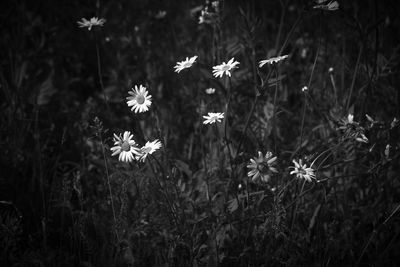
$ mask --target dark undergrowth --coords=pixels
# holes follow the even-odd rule
[[[291,0],[261,1],[145,0],[37,1],[7,0],[0,3],[0,147],[0,266],[398,266],[400,262],[400,108],[399,69],[400,57],[400,5],[394,0],[322,1]],[[116,144],[122,146],[115,137],[126,131],[132,133],[138,146],[144,146],[146,141],[158,139],[163,146],[145,159],[122,162],[109,151]],[[127,106],[128,91],[136,85],[144,85],[153,98],[148,112],[136,113]],[[240,63],[230,70],[232,76],[213,77],[212,68],[232,58]],[[106,19],[104,26],[78,27],[77,21],[93,17]],[[192,66],[178,73],[173,70],[177,63],[194,56],[198,57]],[[225,113],[220,122],[205,125],[203,117],[209,112]],[[275,63],[259,66],[259,61],[285,55],[289,56]]]

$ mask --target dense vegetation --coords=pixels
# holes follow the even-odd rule
[[[0,3],[0,146],[0,257],[2,266],[392,266],[400,264],[400,122],[399,64],[400,60],[400,5],[394,0],[322,1],[264,0],[244,1],[165,0],[17,1],[6,0]],[[147,112],[135,112],[127,103],[128,91],[139,85],[145,86],[152,99]],[[128,147],[141,154],[129,163],[119,160],[125,144],[122,135],[126,131],[131,132],[137,145]],[[213,76],[213,68],[232,59],[238,63],[219,77]],[[152,154],[143,152],[146,142],[158,139],[163,146]],[[104,24],[79,27],[77,21],[105,18]],[[218,112],[223,118],[204,125],[204,117],[210,112]],[[195,56],[193,64],[177,72],[176,63]],[[268,62],[260,67],[259,61],[286,55]]]

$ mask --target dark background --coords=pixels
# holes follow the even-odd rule
[[[1,261],[4,266],[233,266],[343,266],[347,265],[394,266],[399,263],[400,233],[398,206],[400,202],[398,126],[392,124],[394,117],[400,118],[399,68],[400,54],[399,1],[339,1],[340,7],[337,11],[313,10],[314,1],[222,1],[218,24],[198,24],[198,17],[207,4],[203,1],[173,0],[89,1],[1,1],[0,8],[0,175]],[[229,124],[232,145],[237,147],[254,99],[254,86],[264,90],[257,105],[235,162],[235,172],[230,169],[223,142],[215,137],[215,128],[203,126],[199,117],[207,112],[223,110],[226,91],[223,80],[212,77],[212,67],[233,57],[241,63],[231,79],[233,91]],[[159,138],[165,147],[158,156],[160,165],[154,174],[148,165],[123,164],[111,157],[112,134],[131,130],[142,145],[149,138]],[[287,184],[295,178],[287,173],[293,158],[304,156],[312,160],[323,151],[336,147],[318,171],[317,178],[324,181],[306,185],[307,193],[300,201],[297,195],[301,183]],[[256,185],[248,182],[246,164],[259,151],[271,150],[279,156],[280,172],[269,184]],[[271,86],[261,87],[259,82],[267,73],[256,75],[252,66],[260,60],[276,55],[280,49],[291,57],[280,65],[279,92],[277,102],[273,101],[275,81],[269,80]],[[145,84],[153,97],[152,112],[135,114],[127,107],[125,98],[130,87]],[[369,139],[369,144],[343,141],[338,125],[350,113],[354,114]],[[173,222],[154,178],[159,174],[167,196],[177,210],[179,223]],[[78,20],[95,16],[106,19],[105,27],[95,27],[90,31],[77,25]],[[199,57],[193,67],[178,74],[173,71],[176,62],[195,55]],[[230,206],[241,192],[263,192],[263,199],[239,201],[239,208]],[[302,124],[304,96],[300,88],[310,84],[305,120]],[[272,132],[268,120],[274,102],[279,116]],[[106,176],[110,180],[116,212],[111,210]],[[204,183],[211,188],[212,202],[205,196]],[[214,96],[203,93],[207,87],[217,88]],[[370,115],[376,122],[369,122],[364,114]],[[165,17],[158,16],[160,11],[166,11]],[[99,80],[99,65],[103,84]],[[384,153],[389,143],[389,155]],[[227,190],[228,196],[219,197]],[[284,194],[277,194],[284,187]]]

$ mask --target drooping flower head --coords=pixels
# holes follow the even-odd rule
[[[208,115],[202,117],[206,120],[202,123],[205,124],[212,124],[217,122],[221,122],[221,121],[224,117],[224,113],[218,113],[209,112]]]
[[[330,11],[334,11],[339,9],[339,3],[337,1],[322,0],[318,0],[317,3],[319,5],[316,5],[312,8],[317,9],[318,9]],[[329,1],[329,3],[327,2]]]
[[[152,96],[148,94],[147,88],[141,85],[139,87],[135,84],[135,88],[133,88],[127,93],[131,95],[126,98],[128,100],[127,103],[128,106],[132,108],[130,109],[136,113],[140,113],[148,111],[150,106],[151,106],[152,102],[151,100]]]
[[[262,67],[266,64],[270,64],[270,65],[278,63],[283,60],[289,57],[287,56],[289,55],[285,55],[283,56],[273,57],[265,60],[261,60],[259,63],[259,67],[261,68]]]
[[[246,167],[250,169],[247,175],[251,178],[253,182],[259,182],[257,181],[268,182],[270,179],[272,174],[278,172],[276,168],[276,163],[277,157],[272,154],[271,152],[267,152],[264,157],[262,152],[258,151],[258,157],[256,157],[252,159],[250,159],[250,164],[246,165],[248,166]]]
[[[231,73],[230,71],[235,68],[237,68],[237,65],[240,64],[238,61],[234,61],[234,58],[232,58],[226,63],[224,62],[221,64],[213,67],[213,75],[216,77],[222,77],[224,74],[229,76],[230,77],[231,77]]]
[[[162,19],[167,15],[167,11],[163,10],[160,10],[155,14],[155,18],[158,19]]]
[[[210,95],[215,93],[216,89],[214,88],[207,88],[205,91],[206,94]]]
[[[89,20],[88,20],[84,18],[81,19],[81,21],[77,21],[79,27],[84,28],[82,27],[87,27],[89,31],[90,31],[93,26],[103,26],[106,21],[104,18],[98,19],[97,17],[93,17]]]
[[[295,174],[297,178],[304,179],[309,182],[311,182],[313,178],[314,180],[315,178],[315,173],[314,169],[310,166],[311,167],[307,167],[307,164],[303,164],[302,159],[297,160],[299,161],[293,160],[294,166],[288,167],[294,169],[294,170],[289,173],[292,174],[290,175]]]
[[[152,154],[156,151],[161,148],[162,145],[161,142],[157,139],[151,142],[146,142],[146,143],[140,150],[140,156],[137,157],[138,160],[144,162],[146,159],[148,155]]]
[[[195,62],[198,57],[199,56],[194,56],[189,59],[187,56],[185,61],[177,62],[176,66],[174,66],[175,70],[175,72],[179,73],[181,71],[187,68],[190,68]]]
[[[365,129],[364,128],[360,126],[358,122],[354,121],[354,115],[352,114],[348,114],[347,118],[342,119],[339,123],[340,125],[339,129],[343,131],[343,137],[346,138],[354,138],[356,141],[364,143],[368,143],[368,139],[365,135],[364,133]]]
[[[119,154],[119,161],[125,162],[129,162],[134,161],[135,157],[140,156],[140,149],[137,145],[135,141],[133,140],[133,136],[129,131],[125,131],[123,135],[123,136],[114,134],[114,147],[111,148],[112,153],[112,157]]]
[[[391,129],[392,129],[398,125],[399,124],[399,120],[395,117],[394,117],[391,123]]]

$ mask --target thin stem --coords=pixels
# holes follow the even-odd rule
[[[260,94],[257,88],[257,84],[254,85],[255,95],[254,100],[248,116],[244,127],[241,133],[241,138],[240,138],[236,154],[235,158],[236,157],[237,157],[240,151],[241,146],[244,140],[244,138],[252,116],[255,110],[255,108],[258,102]],[[269,72],[269,73],[266,79],[267,83],[270,75],[273,72]]]
[[[354,88],[356,78],[359,66],[361,57],[363,50],[363,45],[361,45],[357,59],[355,68],[354,72],[350,89],[349,95],[347,101],[346,108],[346,112],[348,112],[349,107],[353,90]]]
[[[47,250],[47,213],[46,209],[45,192],[45,186],[43,176],[43,170],[41,154],[42,155],[41,151],[40,134],[38,123],[39,121],[39,107],[36,103],[35,107],[35,111],[34,132],[34,138],[36,142],[36,149],[38,157],[38,169],[39,183],[40,193],[42,205],[42,216],[41,221],[43,244],[44,249]]]
[[[300,151],[302,146],[303,138],[303,133],[305,118],[307,103],[307,98],[306,93],[308,92],[305,92],[304,96],[304,100],[302,116],[301,126],[300,133],[300,141],[298,151]]]
[[[290,229],[292,232],[292,228],[293,229],[296,217],[296,215],[298,207],[298,200],[302,195],[303,190],[305,185],[306,180],[304,179],[300,192],[297,196],[295,202],[296,200],[296,202],[292,218],[291,227]]]
[[[167,191],[162,185],[158,177],[150,160],[149,160],[147,161],[151,169],[155,179],[156,179],[157,183],[161,190],[165,199],[166,199],[172,218],[173,218],[177,228],[179,224],[177,220],[176,215],[173,208],[167,193]]]
[[[288,34],[279,52],[277,56],[280,56],[282,53],[288,42],[290,38],[300,21],[301,21],[304,10],[305,9],[303,9],[298,17],[295,22]]]
[[[286,14],[286,9],[283,3],[281,1],[282,12],[280,18],[279,26],[277,36],[275,43],[275,52],[278,48],[280,39],[281,36],[284,23],[284,19]]]
[[[231,178],[233,174],[233,162],[230,145],[229,142],[227,135],[227,127],[228,115],[231,98],[231,81],[229,76],[229,87],[227,84],[228,78],[225,78],[225,88],[227,91],[228,95],[228,99],[226,104],[224,118],[225,116],[224,125],[224,137],[226,145],[228,151],[231,169]]]
[[[105,150],[101,132],[100,133],[100,129],[98,132],[100,139],[101,143],[102,151],[103,158],[106,172],[107,182],[110,198],[114,222],[114,230],[118,241],[119,243],[119,237],[118,232],[116,228],[117,222],[116,218],[113,198],[111,186],[110,181],[108,166],[107,160],[105,154]]]
[[[335,105],[336,107],[337,105],[337,89],[335,81],[333,74],[334,73],[330,73],[330,78],[332,85],[334,93]]]
[[[274,136],[274,151],[276,155],[276,145],[277,141],[276,130],[276,117],[275,119],[276,113],[276,109],[277,111],[276,105],[279,82],[278,80],[279,78],[279,73],[278,66],[277,64],[275,68],[276,78],[275,91],[274,96],[273,107],[272,122],[272,129]]]
[[[258,93],[256,82],[254,86],[255,92],[255,97],[251,109],[247,118],[245,126],[241,134],[241,138],[240,139],[235,157],[238,157],[237,156],[240,151],[241,146],[252,116],[259,99],[259,91]],[[288,34],[278,54],[279,55],[281,55],[283,51],[286,46],[288,41],[296,28],[301,20],[304,9],[303,11],[302,9],[301,13],[295,22]],[[253,50],[253,73],[254,77],[256,77],[254,72],[255,68],[255,53]],[[272,71],[270,71],[267,76],[266,81],[268,87],[268,80],[270,76],[272,73]],[[253,79],[256,81],[256,78]]]
[[[303,110],[301,127],[300,134],[300,142],[299,147],[297,151],[300,151],[302,145],[303,137],[303,133],[305,118],[306,111],[307,105],[307,92],[305,92],[304,103]],[[307,90],[310,90],[310,88],[317,61],[319,55],[321,39],[320,39],[317,50],[310,76],[307,87]]]
[[[95,44],[96,48],[97,66],[97,68],[99,79],[100,84],[104,100],[104,101],[106,105],[108,113],[110,111],[107,99],[105,92],[104,86],[102,78],[101,63],[99,48],[97,41],[97,35],[96,37]]]
[[[372,241],[375,235],[378,233],[379,229],[380,228],[386,225],[386,224],[400,208],[400,203],[392,212],[384,222],[376,229],[374,229],[369,238],[367,242],[363,248],[363,249],[357,261],[356,266],[358,266],[369,245]]]

